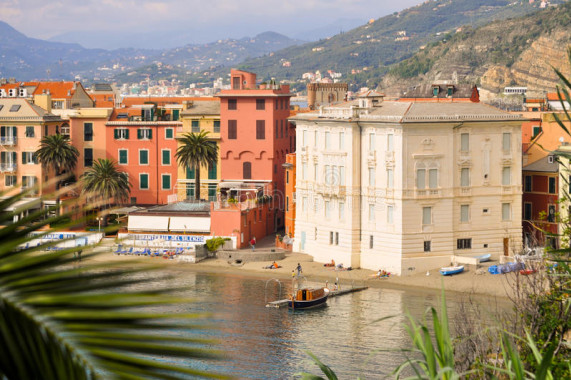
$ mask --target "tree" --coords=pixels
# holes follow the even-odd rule
[[[56,211],[59,216],[59,209],[60,197],[59,190],[62,182],[66,179],[71,176],[71,173],[77,164],[79,153],[77,149],[71,145],[68,137],[60,134],[44,136],[40,143],[40,147],[36,152],[36,156],[39,162],[46,168],[53,168],[56,180]],[[67,176],[61,178],[65,173]]]
[[[178,164],[186,170],[191,170],[192,168],[195,172],[195,199],[200,201],[200,169],[202,166],[207,167],[216,163],[218,156],[218,147],[214,141],[208,139],[208,131],[202,131],[198,133],[188,133],[177,139],[180,145],[177,149],[176,156]]]
[[[131,185],[126,174],[118,170],[114,162],[108,159],[99,159],[94,162],[92,167],[88,168],[81,178],[82,188],[82,193],[86,195],[91,199],[95,200],[103,206],[108,207],[112,200],[118,203],[122,203],[129,200]]]
[[[53,235],[56,229],[45,229],[49,225],[56,225],[68,215],[49,217],[46,210],[35,211],[0,229],[0,353],[0,379],[114,379],[118,378],[173,379],[196,377],[219,378],[223,376],[193,368],[192,361],[219,357],[219,353],[212,349],[212,341],[196,338],[197,321],[206,320],[207,315],[188,312],[190,302],[180,290],[169,285],[177,282],[154,268],[131,262],[128,267],[109,262],[90,260],[93,256],[101,254],[101,248],[90,246],[54,249],[62,242],[71,247],[73,240],[45,243],[48,234]],[[0,201],[0,222],[12,221],[15,213],[9,209],[30,192],[25,192]],[[83,249],[83,262],[75,262],[74,254]],[[37,246],[43,236],[45,242]],[[50,248],[50,253],[41,252]]]

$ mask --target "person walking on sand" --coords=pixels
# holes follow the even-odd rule
[[[302,268],[300,264],[301,263],[298,263],[296,268],[297,272],[297,276],[300,276],[302,272]]]
[[[256,239],[257,238],[253,237],[250,242],[250,244],[253,252],[255,249]]]

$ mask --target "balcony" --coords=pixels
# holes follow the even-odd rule
[[[1,163],[0,166],[0,172],[4,173],[5,172],[16,172],[17,170],[17,164],[15,163]]]
[[[12,146],[17,144],[17,137],[13,136],[3,136],[1,137],[0,138],[0,145]]]

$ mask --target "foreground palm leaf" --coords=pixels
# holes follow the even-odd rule
[[[18,249],[30,245],[32,239],[30,233],[66,218],[67,214],[47,219],[44,210],[0,228],[0,379],[68,379],[127,378],[172,379],[194,377],[222,377],[192,368],[192,359],[220,358],[220,354],[210,348],[213,342],[192,337],[191,333],[198,328],[204,328],[204,314],[187,313],[188,298],[174,295],[181,291],[160,285],[166,278],[153,267],[129,265],[129,269],[117,269],[117,264],[103,263],[89,264],[97,253],[97,247],[70,248],[48,253],[40,251],[54,244],[46,243],[38,247]],[[0,223],[5,223],[13,218],[13,213],[5,210],[26,194],[21,194],[0,201]],[[84,249],[83,262],[77,263],[73,254],[80,249]],[[39,236],[54,232],[46,229]]]

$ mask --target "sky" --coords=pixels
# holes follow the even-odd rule
[[[91,40],[97,40],[97,33],[101,33],[101,39],[109,39],[112,34],[136,35],[140,33],[162,33],[168,39],[168,33],[174,31],[187,31],[194,39],[206,42],[228,37],[237,38],[252,36],[265,31],[273,31],[290,36],[297,36],[305,32],[325,26],[342,19],[362,20],[362,24],[372,18],[377,18],[423,2],[419,0],[203,0],[23,0],[0,0],[0,19],[30,37],[45,39],[64,34],[69,38],[75,33],[79,35],[91,34]]]

